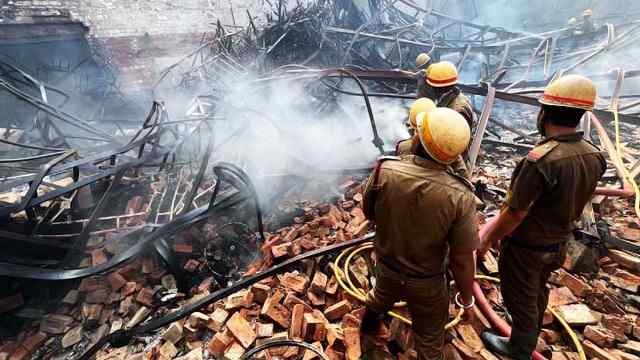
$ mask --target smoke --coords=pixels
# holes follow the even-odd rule
[[[242,167],[257,184],[262,199],[270,198],[273,192],[281,186],[281,181],[291,182],[293,178],[273,175],[291,174],[298,183],[332,178],[329,174],[341,169],[370,167],[380,154],[372,142],[373,134],[363,96],[334,95],[318,79],[294,80],[290,79],[262,81],[255,75],[247,75],[241,78],[230,77],[221,81],[229,85],[215,105],[215,116],[221,120],[213,121],[211,134],[206,135],[213,137],[216,149],[212,155],[212,163],[222,161],[231,162]],[[372,108],[378,132],[384,142],[386,150],[393,150],[396,141],[409,137],[405,125],[409,104],[402,100],[370,98]],[[160,98],[166,102],[168,109],[186,108],[185,98],[166,94]],[[346,79],[343,89],[356,92],[358,88]]]

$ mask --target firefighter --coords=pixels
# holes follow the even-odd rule
[[[587,34],[592,33],[596,31],[596,27],[593,20],[592,15],[593,17],[593,12],[591,9],[587,9],[583,11],[582,34]]]
[[[457,86],[458,80],[458,71],[453,63],[447,61],[443,61],[431,65],[428,69],[427,74],[426,83],[433,89],[434,97],[432,98],[438,107],[448,107],[460,113],[466,120],[470,128],[473,129],[474,112],[469,100],[460,90]]]
[[[391,309],[395,302],[403,300],[408,302],[419,360],[443,360],[444,328],[447,321],[449,304],[448,285],[445,277],[447,253],[458,291],[455,297],[456,305],[471,310],[475,301],[472,294],[475,266],[474,252],[479,243],[477,231],[475,197],[467,180],[452,174],[446,169],[467,147],[470,137],[470,130],[464,118],[451,109],[439,108],[424,116],[418,117],[417,130],[420,145],[411,156],[380,158],[375,169],[365,185],[363,206],[366,217],[376,224],[375,254],[378,260],[376,266],[376,285],[366,296],[366,311],[361,325],[363,334],[375,334],[381,316]],[[465,320],[471,320],[474,311],[466,311]]]
[[[576,17],[573,17],[568,20],[568,27],[572,34],[575,34],[576,30],[578,30],[578,23]]]
[[[512,318],[512,330],[510,338],[499,337],[487,332],[481,334],[488,349],[517,360],[530,358],[536,345],[549,294],[546,284],[552,271],[558,269],[564,261],[567,241],[573,238],[574,224],[591,198],[598,182],[606,170],[606,163],[600,149],[583,139],[583,134],[576,130],[583,115],[593,109],[597,93],[592,81],[580,75],[568,75],[560,78],[548,85],[539,101],[541,106],[537,121],[538,130],[544,139],[520,161],[514,171],[505,205],[492,229],[482,236],[479,256],[483,256],[490,247],[500,244],[499,269],[502,295],[507,309]]]
[[[428,113],[436,108],[435,102],[427,98],[418,98],[412,105],[409,112],[409,120],[408,125],[411,138],[399,141],[396,145],[396,156],[410,155],[414,153],[413,147],[421,146],[415,130],[417,126],[417,119],[428,115]],[[462,156],[460,156],[450,165],[453,172],[454,172],[458,175],[470,180],[470,174]]]
[[[418,98],[422,98],[425,97],[430,98],[434,98],[433,91],[426,83],[426,74],[427,70],[432,63],[432,59],[428,54],[424,53],[420,53],[416,58],[416,67],[418,71],[415,73],[417,84],[418,94]]]
[[[396,156],[408,155],[412,153],[412,144],[416,134],[415,130],[417,126],[416,119],[419,114],[423,113],[427,113],[435,109],[436,107],[435,103],[431,100],[427,98],[418,98],[411,106],[409,112],[409,118],[407,123],[408,131],[411,136],[409,139],[401,140],[396,144]]]

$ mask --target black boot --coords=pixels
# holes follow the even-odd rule
[[[505,337],[498,336],[492,333],[486,331],[481,334],[481,338],[485,346],[491,351],[497,354],[505,356],[510,356],[511,354],[509,343],[509,338]]]
[[[531,360],[531,355],[525,355],[513,352],[509,342],[509,337],[502,337],[486,331],[481,334],[481,338],[486,348],[495,353],[500,355],[509,357],[515,360]]]
[[[380,314],[379,314],[368,308],[366,308],[361,325],[361,333],[368,335],[375,335],[377,332],[380,319]]]

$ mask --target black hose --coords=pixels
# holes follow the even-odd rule
[[[362,93],[368,113],[372,130],[373,135],[373,139],[372,141],[374,145],[379,150],[381,154],[384,154],[384,142],[380,137],[378,133],[376,124],[366,88],[362,82],[355,74],[350,71],[346,69],[336,69],[337,72],[344,74],[352,78],[356,82],[360,89]],[[323,79],[328,76],[326,75],[319,79]]]
[[[24,162],[38,160],[57,156],[65,153],[64,149],[63,151],[59,151],[43,154],[26,157],[22,158],[4,159],[0,159],[0,163],[11,163]]]
[[[324,352],[312,345],[306,342],[295,340],[289,340],[281,339],[279,340],[274,340],[266,342],[260,345],[250,349],[244,353],[240,360],[247,360],[252,359],[252,357],[260,352],[273,347],[287,346],[291,346],[304,348],[313,352],[323,360],[330,360],[324,353]]]
[[[413,95],[396,94],[390,93],[368,93],[369,98],[370,97],[396,98],[401,99],[410,99],[415,100],[417,96]],[[362,93],[358,93],[345,90],[339,88],[333,85],[328,83],[323,79],[320,81],[326,86],[333,90],[342,94],[356,96],[362,96]]]
[[[258,228],[263,244],[266,240],[266,236],[264,234],[264,228],[262,212],[258,196],[253,183],[248,176],[242,169],[235,165],[230,163],[223,162],[218,164],[214,167],[214,172],[219,178],[223,176],[221,171],[227,171],[231,173],[241,180],[244,184],[246,188],[250,193],[254,201],[254,205],[256,209],[256,215],[258,224]],[[221,183],[221,181],[216,186],[218,189]],[[214,199],[216,197],[211,197]]]

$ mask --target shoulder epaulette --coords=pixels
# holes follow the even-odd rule
[[[589,140],[585,138],[581,139],[590,145],[599,152],[603,154],[606,154],[606,151],[604,151],[598,146]]]
[[[397,156],[384,155],[377,158],[376,163],[374,170],[374,174],[373,185],[376,186],[378,185],[379,176],[382,163],[386,161],[393,160],[391,161],[401,160],[401,158]]]
[[[526,159],[532,162],[536,162],[541,159],[549,153],[560,144],[556,141],[553,140],[546,142],[535,147],[529,152]]]

